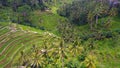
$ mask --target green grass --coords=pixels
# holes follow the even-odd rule
[[[34,33],[36,32],[40,34],[44,32],[43,31],[39,29],[33,28],[29,26],[26,26],[18,24],[17,26],[18,28],[19,29],[23,31],[27,31],[26,32],[30,31]]]
[[[117,17],[112,18],[112,21],[111,30],[120,29],[120,17],[116,16]]]
[[[66,20],[66,18],[62,17],[57,14],[53,14],[53,13],[49,11],[50,12],[45,12],[35,11],[31,17],[31,21],[35,23],[32,23],[36,26],[37,26],[38,29],[42,28],[46,29],[44,30],[47,31],[51,32],[55,34],[58,34],[57,28],[58,24],[60,21],[61,20]]]

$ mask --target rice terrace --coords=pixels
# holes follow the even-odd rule
[[[120,68],[120,0],[0,0],[0,68]]]

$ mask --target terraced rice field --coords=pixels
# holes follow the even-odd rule
[[[1,26],[0,24],[0,68],[11,68],[11,64],[13,60],[16,55],[17,54],[25,48],[23,47],[28,47],[38,42],[42,41],[41,34],[40,34],[36,32],[31,32],[19,30],[13,31],[10,29],[9,30],[9,26]]]

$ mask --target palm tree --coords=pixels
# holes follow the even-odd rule
[[[94,13],[91,11],[90,10],[87,16],[87,20],[90,25],[90,29],[93,30],[93,25]]]
[[[70,47],[70,51],[72,55],[73,54],[74,57],[77,57],[75,56],[80,55],[83,50],[83,47],[80,47],[80,43],[77,41],[74,42],[72,47]]]
[[[54,0],[54,3],[56,7],[56,2],[58,1]]]
[[[60,59],[62,63],[62,68],[64,68],[64,60],[65,56],[66,56],[64,51],[65,51],[64,43],[63,39],[60,43],[59,51],[60,55]]]
[[[113,8],[109,11],[108,15],[109,13],[109,16],[107,21],[105,25],[105,27],[109,28],[108,27],[110,26],[112,17],[116,15],[117,15],[117,8]]]
[[[85,61],[84,61],[86,65],[86,68],[96,68],[95,63],[95,57],[91,55],[88,55],[88,57],[86,57]]]
[[[109,13],[109,14],[111,17],[117,15],[117,8],[112,8]]]
[[[28,66],[28,63],[29,61],[26,54],[25,55],[24,51],[21,51],[20,55],[21,55],[19,59],[21,67],[22,66]]]
[[[103,4],[101,0],[101,3],[97,3],[96,1],[96,6],[94,11],[93,11],[95,15],[96,25],[95,24],[96,28],[98,23],[98,18],[100,15],[100,14],[103,10]]]
[[[40,52],[37,46],[36,48],[35,44],[32,48],[32,51],[30,55],[29,54],[30,60],[30,62],[31,68],[41,68],[44,63],[44,59],[46,58],[42,57],[42,55],[41,50]]]
[[[66,52],[67,48],[65,47],[65,45],[64,45],[64,40],[61,40],[61,42],[60,43],[59,46],[56,46],[52,48],[49,50],[49,54],[54,59],[54,62],[55,64],[59,64],[61,68],[64,68],[64,60],[65,60],[65,58],[67,58],[67,55],[66,54],[67,51]],[[61,63],[59,64],[59,63]],[[61,64],[61,65],[60,64]]]

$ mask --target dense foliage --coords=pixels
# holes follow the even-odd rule
[[[115,2],[110,3],[109,0],[104,0],[106,1],[102,0],[76,0],[78,1],[73,1],[73,3],[71,4],[66,4],[61,7],[58,11],[58,12],[61,16],[65,16],[66,17],[73,23],[78,25],[83,24],[90,23],[95,24],[93,22],[99,18],[105,17],[109,15],[109,13],[111,10],[112,9],[117,7],[119,5],[117,4],[111,4]]]
[[[119,0],[0,0],[0,67],[3,68],[8,68],[10,67],[15,68],[19,68],[23,67],[28,68],[119,68],[120,66],[120,45],[120,14],[120,4]]]
[[[56,42],[59,44],[55,44],[45,41],[43,46],[39,47],[35,46],[37,45],[33,45],[33,46],[30,50],[32,51],[25,52],[27,51],[22,51],[20,56],[18,60],[20,62],[18,63],[17,61],[16,65],[21,66],[35,68],[48,68],[48,67],[52,68],[50,67],[55,68],[74,68],[72,67],[79,68],[90,68],[88,67],[96,68],[96,57],[94,55],[90,54],[86,54],[85,52],[86,52],[82,46],[76,41],[75,40],[74,44],[67,46],[69,45],[64,44],[64,41],[57,42],[56,40]],[[48,44],[49,44],[49,46],[45,45]]]
[[[2,22],[6,22],[11,21],[9,22],[17,23],[30,26],[40,29],[44,30],[47,29],[49,29],[42,25],[41,24],[45,22],[46,23],[47,22],[45,19],[45,21],[41,18],[47,17],[51,21],[54,23],[55,21],[55,23],[59,21],[57,20],[61,17],[58,15],[54,15],[52,11],[53,11],[57,12],[53,9],[51,8],[54,6],[58,6],[62,4],[65,2],[68,2],[64,0],[59,1],[61,0],[1,0],[0,3],[0,21]],[[49,17],[52,16],[54,16],[50,18],[55,18],[60,17],[57,19],[52,21]],[[58,3],[59,5],[57,5]],[[52,24],[51,25],[52,27]]]
[[[25,5],[29,5],[32,10],[34,9],[38,9],[39,8],[43,10],[46,8],[44,7],[48,7],[44,4],[47,2],[54,2],[51,0],[30,0],[32,1],[26,0],[1,0],[0,4],[1,2],[1,7],[4,6],[8,6],[13,7],[11,8],[15,11],[17,11],[18,7],[20,7]]]

